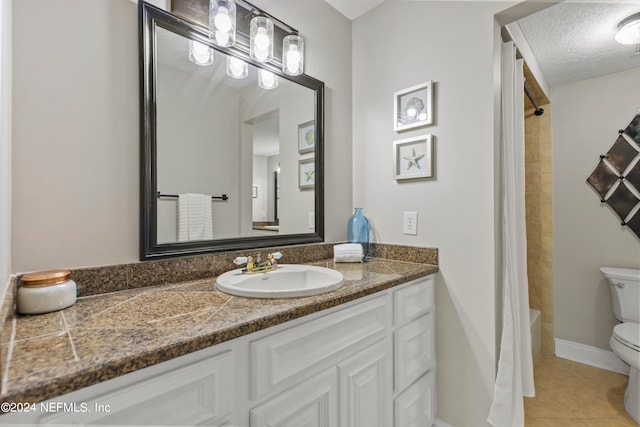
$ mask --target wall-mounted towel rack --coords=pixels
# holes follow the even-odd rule
[[[179,197],[178,195],[162,194],[158,190],[157,194],[157,198],[173,198],[177,199]],[[220,195],[222,196],[212,196],[210,197],[214,200],[221,200],[225,201],[229,199],[229,197],[225,194]]]

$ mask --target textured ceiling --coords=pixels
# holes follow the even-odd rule
[[[636,54],[636,46],[623,46],[614,41],[614,35],[619,21],[636,12],[640,12],[640,0],[568,0],[516,21],[526,38],[548,84],[552,87],[633,68],[640,67],[640,54]],[[348,18],[353,20],[384,2],[394,0],[324,0]]]
[[[618,22],[630,15],[640,11],[640,1],[612,1],[590,2],[568,0],[521,19],[517,22],[521,29],[529,45],[548,84],[552,87],[633,68],[640,67],[640,55],[636,54],[636,46],[627,46],[617,43],[614,38]]]

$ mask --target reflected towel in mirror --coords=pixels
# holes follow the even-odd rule
[[[213,240],[211,196],[202,194],[187,193],[185,194],[179,194],[177,206],[178,212],[178,241],[182,242],[200,240]]]

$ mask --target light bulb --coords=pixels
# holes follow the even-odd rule
[[[268,60],[269,56],[269,51],[265,49],[254,49],[253,54],[254,52],[255,59],[256,59],[261,62],[264,62]]]
[[[268,70],[260,69],[259,72],[259,86],[264,89],[275,89],[278,85],[278,81],[277,76]]]
[[[201,43],[193,40],[189,40],[189,59],[196,64],[205,66],[210,65],[214,62],[214,54],[212,49],[208,46]]]
[[[217,43],[221,46],[225,46],[228,44],[229,40],[229,32],[217,31],[215,33],[215,37],[216,43]]]
[[[291,44],[290,49],[286,54],[287,66],[288,71],[292,72],[296,72],[299,67],[300,63],[300,54],[298,50],[297,46]]]
[[[624,21],[621,22],[622,25],[619,24],[619,30],[615,36],[615,40],[619,43],[627,45],[631,45],[640,43],[640,16],[635,19],[632,19],[626,22]]]
[[[231,29],[232,25],[228,9],[225,7],[220,7],[214,19],[214,23],[217,30],[224,32],[228,32]]]
[[[233,78],[239,79],[247,77],[248,73],[248,64],[245,62],[237,58],[229,56],[227,59],[227,75]]]
[[[269,48],[270,42],[270,41],[265,28],[260,26],[257,30],[257,34],[256,34],[254,43],[257,49],[261,50],[265,50]]]
[[[418,120],[423,121],[425,121],[427,118],[427,114],[424,112],[423,112],[418,115]]]
[[[407,109],[406,112],[408,118],[413,119],[415,118],[417,114],[417,110],[415,108],[411,107]]]

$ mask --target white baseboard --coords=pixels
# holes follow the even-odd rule
[[[437,418],[436,418],[432,426],[433,427],[454,427],[449,424]]]
[[[611,351],[609,351],[596,347],[561,339],[555,337],[555,353],[557,357],[563,358],[625,375],[629,375],[629,367]]]

